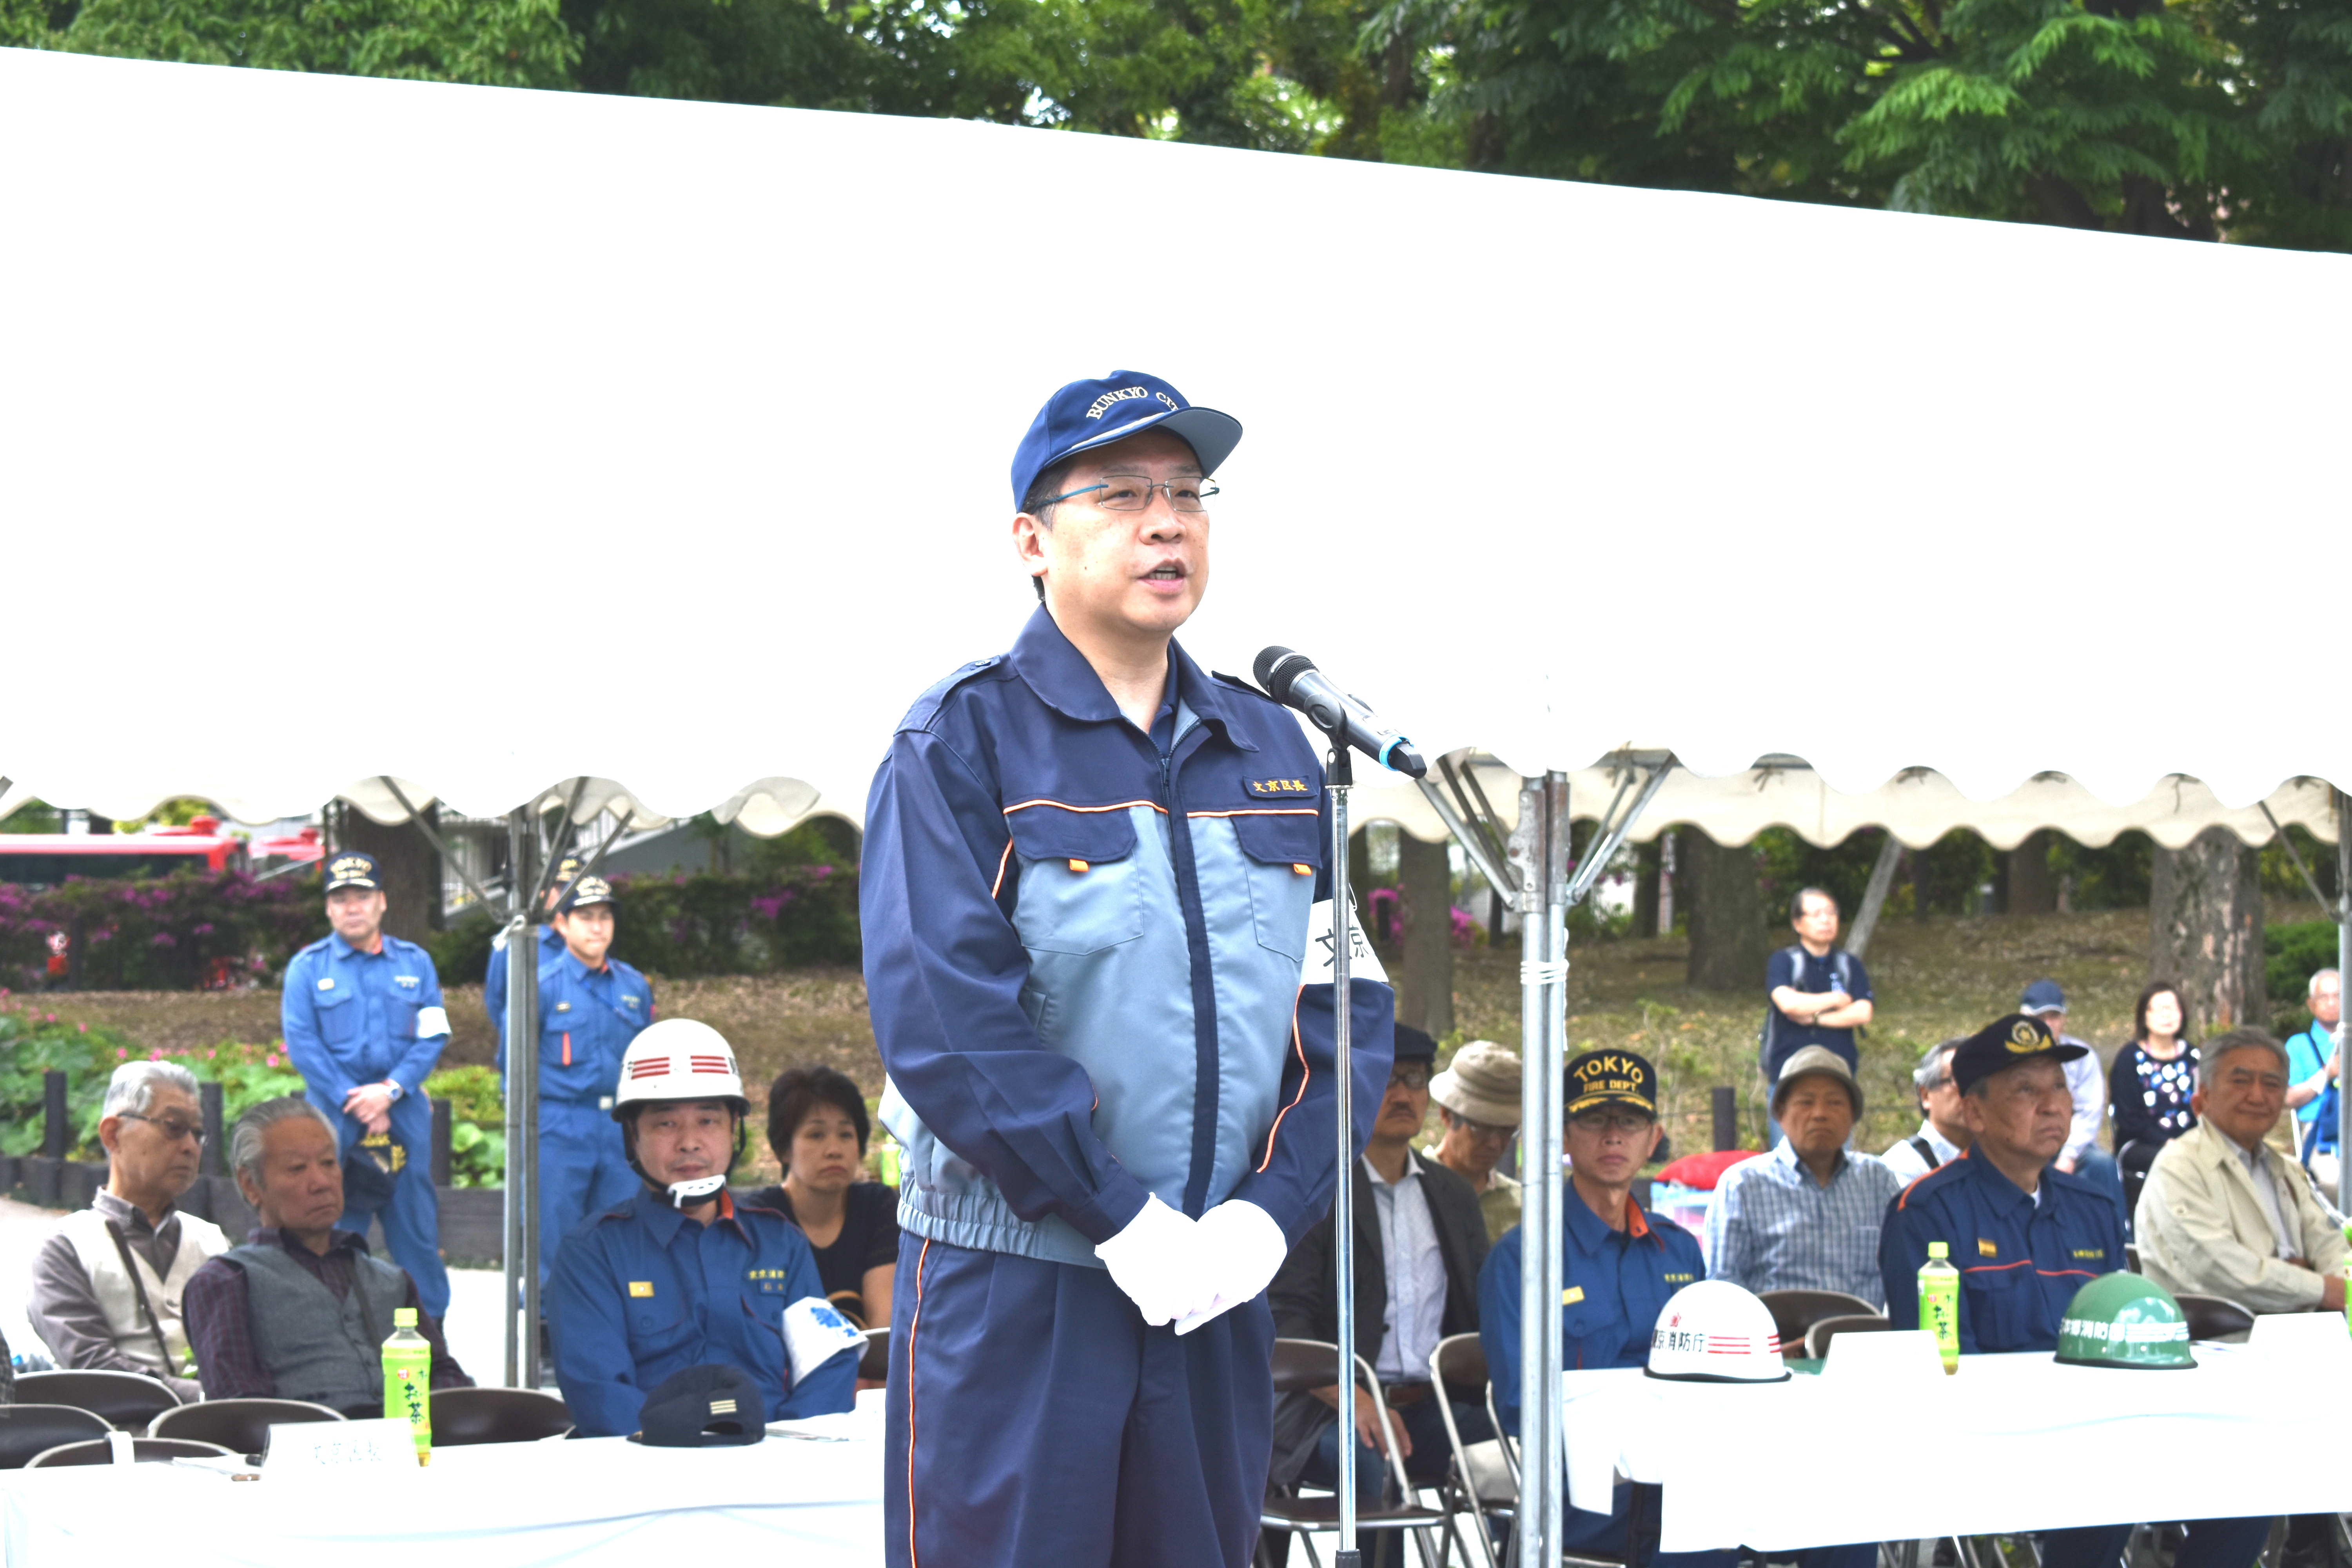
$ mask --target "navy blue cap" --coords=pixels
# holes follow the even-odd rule
[[[382,887],[376,858],[362,852],[345,851],[331,855],[327,861],[325,890],[330,892],[347,887],[357,887],[379,890]]]
[[[556,907],[556,913],[567,914],[583,907],[597,904],[613,904],[616,902],[614,892],[608,882],[599,875],[577,876],[565,885]]]
[[[1419,1061],[1433,1062],[1436,1052],[1436,1042],[1424,1031],[1412,1026],[1399,1024],[1394,1026],[1394,1041],[1393,1060],[1397,1062]]]
[[[1565,1112],[1572,1117],[1596,1106],[1616,1103],[1631,1105],[1655,1119],[1657,1112],[1655,1070],[1644,1057],[1624,1050],[1586,1051],[1565,1064],[1570,1097]]]
[[[2019,1012],[2028,1015],[2038,1015],[2052,1011],[2063,1012],[2066,1005],[2064,994],[2056,982],[2045,979],[2033,983],[2026,988],[2019,1005]]]
[[[1975,1084],[1999,1071],[2035,1058],[2051,1057],[2063,1063],[2089,1054],[2086,1047],[2062,1044],[2041,1017],[2020,1013],[2005,1016],[1960,1043],[1951,1058],[1950,1071],[1955,1085],[1964,1095]]]
[[[758,1384],[748,1373],[732,1365],[711,1363],[687,1367],[665,1379],[649,1393],[641,1410],[638,1440],[647,1447],[688,1447],[746,1445],[761,1441],[765,1435],[766,1408]]]
[[[1152,428],[1164,429],[1191,444],[1204,475],[1213,474],[1243,437],[1240,422],[1222,412],[1191,405],[1171,384],[1144,373],[1116,371],[1106,378],[1068,383],[1047,399],[1017,447],[1010,468],[1014,506],[1020,508],[1040,472],[1075,453],[1104,446]]]

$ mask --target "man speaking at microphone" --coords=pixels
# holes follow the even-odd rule
[[[868,1005],[890,1082],[880,1114],[906,1148],[887,1398],[887,1552],[898,1566],[1244,1564],[1253,1551],[1270,1455],[1272,1319],[1263,1293],[1290,1248],[1331,1202],[1337,1164],[1327,814],[1319,762],[1295,719],[1251,686],[1204,672],[1172,641],[1207,587],[1212,475],[1241,438],[1239,424],[1148,374],[1121,372],[1061,387],[1043,406],[1013,454],[1012,542],[1041,600],[1008,653],[969,663],[920,698],[900,724],[870,792],[861,877]],[[1359,937],[1352,1001],[1356,1146],[1361,1148],[1391,1057],[1392,996]]]

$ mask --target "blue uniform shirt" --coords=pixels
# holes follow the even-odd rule
[[[2293,1036],[2284,1043],[2288,1058],[2288,1080],[2291,1087],[2312,1079],[2322,1071],[2336,1051],[2331,1031],[2316,1024]],[[2333,1110],[2336,1085],[2331,1082],[2326,1089],[2295,1110],[2296,1118],[2306,1125],[2320,1118],[2323,1104]],[[2323,1145],[2332,1145],[2333,1138],[2323,1133]]]
[[[508,984],[507,953],[502,941],[494,943],[486,973],[484,990],[485,1006],[503,1048]],[[566,944],[561,933],[551,923],[538,926],[538,959],[542,963],[566,952]]]
[[[436,973],[427,952],[415,944],[385,934],[376,953],[362,953],[332,934],[300,950],[287,966],[281,1005],[281,1025],[289,1059],[305,1081],[310,1100],[335,1117],[353,1088],[389,1080],[399,1085],[405,1100],[417,1097],[446,1043],[448,1026]]]
[[[1656,1321],[1670,1297],[1706,1274],[1697,1240],[1688,1232],[1628,1201],[1628,1228],[1622,1233],[1610,1228],[1570,1185],[1564,1185],[1563,1365],[1569,1371],[1644,1365]],[[1521,1301],[1523,1227],[1514,1226],[1495,1244],[1479,1275],[1479,1321],[1498,1415],[1507,1431],[1517,1435],[1521,1373]]]
[[[1860,959],[1836,949],[1817,959],[1798,944],[1775,952],[1768,962],[1766,987],[1768,994],[1784,984],[1813,995],[1842,989],[1853,1001],[1874,1000],[1869,976]],[[1858,1070],[1858,1051],[1853,1028],[1828,1028],[1798,1022],[1775,1009],[1769,1048],[1761,1064],[1767,1079],[1776,1079],[1781,1064],[1798,1050],[1809,1045],[1821,1045],[1835,1052],[1851,1068]]]
[[[637,1430],[644,1400],[664,1379],[686,1367],[720,1363],[741,1369],[757,1380],[770,1421],[848,1410],[853,1405],[858,1357],[847,1352],[831,1357],[794,1386],[782,1333],[782,1312],[798,1299],[824,1296],[812,1251],[802,1232],[774,1211],[737,1205],[722,1192],[719,1215],[707,1226],[691,1221],[647,1188],[625,1204],[593,1219],[563,1241],[548,1289],[559,1384],[581,1432],[592,1436],[625,1435]]]
[[[615,1093],[624,1053],[634,1037],[652,1020],[652,993],[642,973],[608,956],[602,969],[591,970],[559,942],[554,956],[542,962],[538,973],[539,1080],[545,1101],[596,1106]],[[503,1028],[497,1060],[503,1079],[507,1066]]]
[[[1890,1205],[1882,1230],[1880,1258],[1890,1322],[1898,1331],[1918,1327],[1917,1277],[1931,1241],[1945,1241],[1963,1282],[1958,1345],[1963,1353],[2055,1350],[2060,1321],[2077,1289],[2090,1279],[2126,1267],[2125,1240],[2120,1206],[2105,1188],[2050,1166],[2042,1172],[2037,1194],[2028,1195],[1991,1163],[1967,1152],[1916,1181]]]

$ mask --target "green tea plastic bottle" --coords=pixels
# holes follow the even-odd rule
[[[1959,1354],[1958,1324],[1960,1289],[1959,1272],[1948,1260],[1948,1245],[1941,1240],[1928,1243],[1929,1260],[1918,1272],[1918,1319],[1920,1326],[1933,1331],[1946,1375],[1956,1374]]]
[[[417,1312],[415,1308],[399,1308],[394,1312],[395,1331],[383,1342],[382,1356],[384,1384],[384,1416],[406,1419],[411,1425],[419,1467],[429,1465],[431,1447],[430,1397],[429,1384],[432,1355],[430,1344],[416,1329]]]

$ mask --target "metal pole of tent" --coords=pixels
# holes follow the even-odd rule
[[[506,1333],[505,1381],[511,1387],[536,1387],[539,1380],[540,1279],[537,1265],[540,1215],[536,1198],[538,1106],[536,970],[538,947],[533,917],[537,828],[527,807],[511,813],[509,822],[510,908],[505,957],[508,965],[506,1146],[503,1243]]]
[[[2343,994],[2344,977],[2352,976],[2352,797],[2340,789],[2336,792],[2337,842],[2338,888],[2336,914],[2338,926],[2338,953],[2339,997]],[[2339,1211],[2352,1212],[2352,1084],[2338,1077],[2339,1105],[2337,1205]],[[2338,1058],[2342,1057],[2344,1042],[2352,1038],[2352,1027],[2347,1027],[2341,1004],[2336,1032]]]
[[[1337,1172],[1333,1212],[1340,1438],[1337,1446],[1338,1541],[1334,1554],[1335,1568],[1358,1568],[1356,1479],[1357,1444],[1351,1439],[1355,1393],[1355,1303],[1353,1288],[1352,1170],[1351,949],[1355,926],[1349,881],[1348,795],[1352,784],[1352,761],[1344,741],[1335,736],[1327,773],[1327,790],[1332,804],[1331,916],[1335,1024],[1335,1100],[1337,1118]]]

